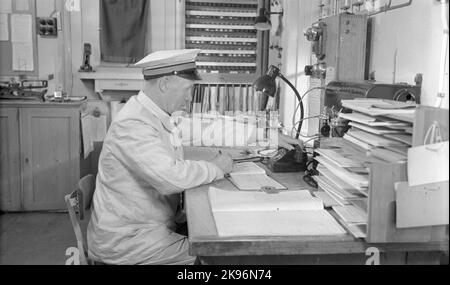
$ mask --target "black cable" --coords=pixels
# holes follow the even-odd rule
[[[315,118],[316,116],[307,118],[304,118],[304,110],[303,101],[306,96],[310,93],[315,90],[326,90],[326,88],[324,87],[315,87],[308,90],[300,97],[298,92],[295,88],[294,89],[292,84],[288,83],[285,78],[280,76],[291,88],[293,88],[296,93],[297,97],[299,101],[299,105],[295,108],[293,120],[293,129],[296,129],[297,132],[297,134],[300,134],[304,119],[305,120]],[[302,115],[300,120],[296,122],[295,121],[295,116],[300,105]],[[298,129],[295,128],[298,123],[300,123]],[[317,116],[319,119],[322,116],[320,115]]]
[[[301,115],[301,119],[299,127],[295,138],[297,139],[300,137],[300,133],[303,122],[304,116],[304,107],[302,99],[299,93],[296,88],[292,85],[292,83],[288,80],[280,73],[278,76],[293,90],[296,96],[300,103]]]

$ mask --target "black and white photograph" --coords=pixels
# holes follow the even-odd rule
[[[449,0],[0,0],[0,265],[126,265],[164,265],[166,281],[193,281],[200,284],[216,281],[274,281],[289,274],[278,270],[289,268],[297,279],[304,265],[357,265],[367,267],[382,265],[449,265]]]

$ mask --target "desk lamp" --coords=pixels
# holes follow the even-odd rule
[[[269,68],[266,74],[257,79],[254,84],[254,87],[257,92],[261,92],[267,96],[274,97],[277,89],[276,85],[276,81],[275,81],[277,77],[281,78],[294,92],[300,104],[301,114],[301,119],[297,130],[296,139],[299,139],[304,116],[304,107],[301,96],[297,90],[290,81],[281,74],[280,69],[272,65]]]

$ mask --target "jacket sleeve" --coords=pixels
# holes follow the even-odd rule
[[[139,121],[129,122],[117,124],[114,133],[114,137],[117,141],[114,145],[114,151],[118,158],[122,162],[141,179],[147,181],[163,195],[169,195],[179,193],[187,189],[210,183],[215,180],[224,178],[224,174],[222,170],[212,163],[204,161],[196,161],[177,159],[164,144],[158,130],[152,126]]]

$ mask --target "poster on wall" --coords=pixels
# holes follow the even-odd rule
[[[0,0],[0,13],[12,13],[12,0]]]
[[[8,14],[0,13],[0,41],[9,41],[9,31],[8,18]]]
[[[12,66],[14,71],[33,71],[34,69],[33,47],[32,30],[32,16],[28,14],[11,14],[11,30],[12,52]]]
[[[15,5],[16,11],[19,11],[26,12],[30,10],[29,0],[15,0]]]

